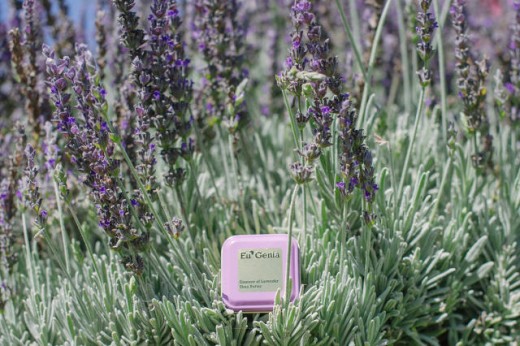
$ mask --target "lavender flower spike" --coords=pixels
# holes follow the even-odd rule
[[[487,92],[486,83],[489,69],[489,65],[486,57],[478,62],[471,53],[470,46],[470,42],[466,30],[467,24],[464,12],[465,0],[455,0],[450,11],[454,27],[457,35],[455,51],[457,75],[458,73],[457,84],[459,91],[459,96],[464,104],[464,114],[467,124],[468,132],[474,136],[480,133],[481,148],[475,148],[476,152],[472,157],[473,165],[477,168],[492,168],[492,148],[493,138],[489,132],[489,123],[486,113],[485,104]]]
[[[139,145],[138,154],[140,161],[136,168],[154,197],[157,186],[154,177],[155,156],[158,148],[168,168],[165,180],[168,185],[181,184],[186,175],[186,170],[177,163],[180,157],[189,161],[194,150],[193,141],[190,137],[191,122],[188,116],[188,110],[192,95],[192,82],[188,78],[190,60],[185,57],[184,44],[180,30],[181,21],[175,0],[154,0],[151,6],[151,13],[148,18],[149,28],[148,40],[145,40],[144,32],[138,28],[138,18],[133,10],[134,0],[115,0],[114,3],[121,13],[119,19],[123,32],[123,43],[129,48],[133,67],[133,81],[136,86],[139,102],[135,108],[137,115],[136,144]],[[156,129],[154,136],[151,129]]]
[[[198,123],[209,140],[213,135],[213,124],[225,123],[231,134],[235,134],[239,129],[244,127],[248,121],[248,115],[244,95],[244,89],[247,81],[248,71],[244,68],[245,42],[245,33],[244,24],[239,21],[238,16],[240,4],[238,0],[195,0],[195,19],[193,35],[206,65],[205,72],[206,78],[201,88],[197,91],[196,100],[199,105],[200,113],[196,115]]]
[[[310,106],[305,116],[298,108],[295,121],[303,128],[309,119],[312,125],[313,141],[303,145],[298,152],[307,165],[296,163],[290,166],[297,183],[304,183],[311,179],[312,165],[319,157],[324,149],[332,145],[332,133],[333,119],[337,117],[339,125],[339,133],[338,138],[339,150],[340,175],[342,180],[336,184],[336,188],[344,198],[349,197],[356,188],[362,191],[369,210],[378,188],[374,181],[374,172],[372,155],[364,143],[363,130],[355,128],[357,117],[355,109],[351,102],[349,94],[343,91],[343,80],[339,72],[337,57],[333,56],[330,51],[329,39],[324,37],[321,26],[316,23],[311,3],[305,0],[295,1],[292,7],[292,19],[294,27],[292,34],[292,46],[287,60],[286,69],[278,78],[279,86],[293,94],[297,99],[296,104],[300,103],[300,98],[305,97]],[[366,211],[364,220],[372,220],[372,214]]]
[[[126,198],[118,182],[119,161],[114,158],[115,145],[111,138],[111,133],[101,114],[106,105],[100,86],[96,84],[95,71],[92,57],[85,45],[76,45],[76,57],[73,62],[68,58],[56,59],[53,52],[47,46],[42,50],[47,59],[48,82],[55,107],[54,120],[60,134],[68,140],[66,150],[77,170],[82,176],[83,182],[89,189],[89,194],[96,207],[100,227],[105,231],[110,238],[111,247],[122,252],[124,265],[129,269],[139,274],[143,268],[143,262],[138,253],[148,242],[151,219],[144,213],[138,214],[142,221],[148,226],[141,230],[135,229],[130,210],[132,206]],[[72,91],[74,95],[74,104],[72,104]]]
[[[419,40],[417,44],[417,51],[420,57],[423,62],[423,66],[421,70],[417,71],[421,85],[424,87],[430,84],[431,78],[431,73],[429,67],[431,58],[433,55],[433,49],[432,44],[434,30],[439,27],[434,16],[429,10],[431,5],[431,0],[419,0],[420,5],[420,9],[417,14],[417,25],[416,29]]]

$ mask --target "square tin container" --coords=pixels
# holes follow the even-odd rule
[[[276,292],[280,287],[282,296],[285,294],[285,281],[288,240],[288,235],[282,234],[269,234],[265,235],[239,235],[228,238],[222,246],[221,265],[221,289],[223,302],[229,308],[235,311],[252,312],[267,312],[273,309]],[[290,276],[292,280],[292,289],[290,301],[294,301],[300,294],[300,260],[298,242],[293,237],[291,251]]]

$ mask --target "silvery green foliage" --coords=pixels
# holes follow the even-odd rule
[[[315,179],[307,184],[306,198],[295,198],[293,224],[288,212],[294,183],[287,166],[297,158],[288,119],[277,115],[255,118],[258,94],[263,91],[255,82],[259,66],[249,66],[252,83],[248,88],[248,106],[253,126],[241,133],[240,150],[224,136],[218,136],[193,154],[186,182],[174,190],[163,187],[151,205],[159,217],[175,226],[181,217],[186,229],[177,241],[158,231],[158,221],[150,227],[150,245],[141,253],[146,264],[140,276],[126,270],[119,255],[110,249],[96,218],[96,210],[82,189],[73,189],[75,179],[66,172],[67,162],[57,152],[50,167],[31,177],[40,188],[49,217],[37,227],[31,222],[35,213],[17,202],[14,188],[7,194],[0,194],[1,206],[12,200],[17,209],[8,220],[15,236],[17,260],[0,272],[0,345],[363,345],[510,345],[520,340],[520,245],[520,163],[517,129],[502,122],[492,108],[487,109],[493,137],[493,171],[483,175],[472,167],[473,143],[463,138],[462,123],[454,123],[460,137],[444,138],[439,116],[454,120],[460,106],[449,105],[446,115],[435,103],[425,105],[426,115],[419,118],[415,143],[410,145],[412,116],[418,108],[419,80],[412,78],[406,105],[398,94],[391,103],[382,102],[377,70],[360,120],[366,132],[366,144],[374,154],[375,182],[380,188],[373,201],[374,223],[363,223],[363,195],[343,199],[336,186],[338,168],[334,144],[316,160]],[[301,246],[302,295],[290,304],[277,295],[275,308],[269,313],[247,314],[231,312],[220,299],[220,248],[225,239],[233,234],[286,233],[291,227]],[[30,172],[32,165],[49,163],[49,153],[39,147],[36,135],[26,123],[33,162],[26,166],[19,159],[7,175],[7,166],[0,167],[0,182]],[[1,106],[16,115],[0,120],[0,160],[7,162],[9,149],[17,144],[9,123],[23,114],[10,103]],[[155,168],[159,180],[171,167],[159,160]],[[444,32],[442,13],[435,10],[440,32]],[[498,82],[506,82],[510,72],[506,65]],[[123,194],[132,192],[130,187],[118,180]],[[377,26],[373,42],[376,51],[379,43]],[[115,147],[113,154],[119,160],[123,151]],[[404,165],[406,150],[410,149],[410,161]],[[338,123],[333,121],[333,129],[337,135]],[[107,81],[113,77],[107,68]],[[128,169],[116,172],[125,175]]]

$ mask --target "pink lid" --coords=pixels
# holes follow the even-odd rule
[[[221,265],[221,288],[223,301],[227,307],[235,311],[254,312],[272,311],[276,292],[280,287],[283,298],[285,291],[285,283],[288,234],[269,234],[267,235],[243,235],[233,236],[227,239],[222,246]],[[299,296],[300,288],[300,266],[299,249],[297,241],[293,238],[291,252],[290,275],[292,282],[291,302]]]

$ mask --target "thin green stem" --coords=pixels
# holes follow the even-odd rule
[[[141,181],[139,176],[131,160],[125,150],[120,141],[117,141],[117,145],[119,146],[123,156],[130,169],[132,175],[136,181],[150,210],[154,216],[155,219],[160,231],[169,241],[170,245],[174,246],[170,236],[164,225],[164,221],[159,214],[155,209],[152,201],[146,190],[146,189]]]
[[[245,134],[243,128],[241,128],[238,133],[238,135],[240,139],[241,144],[240,153],[243,153],[243,156],[247,166],[249,172],[251,172],[255,171],[255,167],[253,161],[253,155],[251,155],[251,149],[250,151],[251,141],[249,137],[246,132]]]
[[[170,216],[175,214],[174,210],[172,205],[165,202],[164,198],[161,193],[157,193],[158,201],[162,211],[161,213],[164,220],[170,220]]]
[[[476,130],[473,134],[473,140],[474,152],[476,155],[479,151],[478,143],[477,138],[477,132]]]
[[[359,48],[361,57],[363,53],[361,43],[360,26],[359,17],[361,17],[357,15],[359,13],[358,7],[357,0],[350,0],[349,3],[349,7],[350,13],[355,14],[357,14],[356,15],[352,15],[350,19],[352,23],[352,30],[353,36],[355,41],[354,41]]]
[[[417,78],[413,78],[412,89],[412,97],[413,99],[417,97],[417,88],[420,87],[419,79]],[[418,71],[419,69],[419,65],[417,53],[414,50],[414,52],[412,55],[412,71]],[[409,117],[412,114],[408,114]]]
[[[368,123],[367,125],[363,127],[365,131],[366,136],[367,135],[371,133],[373,128],[375,124],[375,123],[374,119],[378,113],[377,110],[372,116],[368,118]],[[366,109],[371,109],[374,102],[375,96],[375,94],[371,94],[367,101],[367,105]]]
[[[197,143],[197,147],[201,150],[203,160],[207,166],[211,182],[215,190],[216,195],[218,200],[221,200],[219,191],[216,184],[215,177],[215,172],[216,170],[214,166],[212,161],[210,161],[210,155],[208,151],[206,146],[202,142],[202,135],[197,125],[196,124],[193,126]],[[191,114],[191,109],[190,112]]]
[[[36,287],[34,272],[33,271],[35,267],[33,265],[32,261],[31,248],[31,244],[29,240],[28,230],[27,227],[25,213],[22,213],[22,227],[26,251],[25,253],[26,257],[26,262],[27,269],[29,273],[29,277],[31,284],[33,288]]]
[[[336,4],[342,20],[343,26],[349,39],[351,43],[352,48],[354,52],[356,62],[366,82],[369,79],[366,72],[362,62],[361,53],[359,46],[353,35],[351,28],[347,21],[346,17],[345,12],[341,3],[339,0],[335,0]],[[391,2],[391,0],[388,1]]]
[[[437,198],[433,207],[433,209],[430,215],[429,222],[432,223],[435,218],[437,214],[442,197],[451,169],[452,157],[450,156],[449,155],[447,164],[441,181],[438,193]]]
[[[60,228],[61,232],[61,237],[63,245],[63,249],[65,258],[65,264],[67,272],[70,272],[70,260],[69,251],[68,246],[69,248],[69,243],[67,238],[66,229],[64,224],[62,207],[61,204],[61,200],[58,188],[56,181],[53,181],[55,195],[58,211]]]
[[[233,136],[230,134],[228,134],[228,146],[229,154],[234,181],[233,185],[236,187],[237,191],[236,196],[240,206],[240,209],[244,223],[244,227],[247,234],[251,233],[251,229],[248,216],[247,216],[244,203],[241,194],[243,187],[241,176],[238,166],[238,163],[234,154],[233,145]]]
[[[286,91],[287,90],[282,89],[282,93],[284,101],[285,106],[290,115],[291,127],[295,146],[298,147],[298,143],[297,126],[294,114],[290,105]]]
[[[304,199],[303,220],[303,234],[304,244],[306,239],[307,219],[306,196],[306,190],[304,186],[303,199]],[[299,144],[298,149],[303,149],[304,137],[304,128],[301,128],[299,132],[300,132],[300,137],[299,135],[300,140]],[[297,103],[298,111],[302,113],[301,104],[301,99],[299,95],[297,98]],[[302,155],[301,160],[302,166],[304,163],[305,159]]]
[[[305,247],[307,232],[307,197],[308,193],[307,184],[305,184],[303,188],[303,209],[304,211],[303,228],[302,236],[303,240],[303,244]],[[302,249],[302,252],[305,253],[304,249]]]
[[[360,108],[360,116],[358,124],[357,123],[358,127],[364,127],[364,122],[366,117],[368,96],[370,92],[370,88],[371,80],[373,73],[375,62],[380,39],[382,34],[382,30],[392,2],[392,0],[388,0],[385,5],[381,14],[380,20],[379,20],[376,31],[370,55],[367,75],[366,75],[364,87],[362,95],[362,100]]]
[[[451,6],[452,0],[446,0],[443,5],[440,15],[439,14],[437,6],[436,8],[436,3],[437,1],[434,2],[434,8],[436,15],[437,13],[438,23],[440,28],[443,28],[447,19],[449,12]],[[441,30],[437,30],[437,32],[433,40],[432,45],[433,49],[437,49],[437,45],[442,45],[442,34]]]
[[[100,272],[97,266],[97,264],[94,258],[94,253],[89,243],[85,233],[73,208],[69,205],[68,208],[69,211],[72,216],[75,223],[85,244],[87,251],[88,254],[93,264],[95,270],[98,275],[100,275]]]
[[[426,88],[422,87],[420,92],[419,103],[417,108],[417,112],[415,117],[415,121],[412,136],[409,143],[405,159],[402,172],[398,192],[398,197],[400,202],[402,197],[402,193],[405,179],[406,178],[409,164],[412,150],[413,150],[415,140],[423,108],[424,102],[425,93],[425,89]]]
[[[439,73],[440,80],[441,96],[441,103],[442,125],[442,129],[443,139],[445,143],[447,140],[447,90],[446,83],[445,64],[445,60],[443,40],[442,30],[443,28],[443,23],[439,25],[437,38],[439,43],[438,46]],[[433,1],[435,13],[439,13],[439,9],[438,0]]]
[[[114,141],[119,148],[129,168],[132,175],[136,181],[141,192],[145,200],[159,227],[159,229],[168,240],[173,247],[174,245],[164,225],[165,221],[161,218],[159,214],[155,209],[152,201],[134,166],[123,145],[120,139],[118,139]],[[109,128],[112,133],[116,133],[108,119],[106,112],[103,112],[103,116],[107,121]]]
[[[194,175],[195,169],[195,165],[194,165],[192,160],[188,161],[188,165],[190,168],[190,177],[195,180],[194,184],[196,193],[198,198],[204,209],[205,211],[205,203],[202,203],[205,201],[202,196],[198,183],[197,184],[195,173]],[[204,221],[205,219],[205,224],[209,224],[206,222],[208,221],[206,213],[202,213]]]
[[[288,223],[289,221],[288,228],[289,226],[288,235],[287,255],[286,262],[285,288],[285,301],[287,305],[290,300],[291,294],[292,289],[289,289],[290,285],[290,279],[291,257],[292,243],[293,221],[293,215],[295,203],[296,198],[298,190],[300,186],[296,185],[293,191],[290,204],[289,211],[289,218]]]
[[[221,152],[220,156],[223,160],[223,165],[225,176],[225,186],[227,187],[228,191],[228,197],[229,195],[229,189],[232,184],[230,180],[231,179],[231,175],[229,170],[229,166],[228,159],[226,152],[225,144],[223,140],[223,135],[221,130],[219,126],[218,128],[219,138],[219,144]]]
[[[189,237],[193,244],[194,244],[194,238],[191,231],[190,222],[186,209],[186,208],[182,194],[182,191],[181,191],[179,186],[175,186],[175,190],[180,207],[182,216],[185,222],[187,232]]]
[[[397,1],[397,18],[399,34],[400,44],[400,51],[402,63],[401,71],[403,80],[404,92],[404,105],[406,113],[410,114],[411,112],[412,101],[411,80],[410,73],[409,58],[407,44],[407,38],[404,18],[400,1]]]

